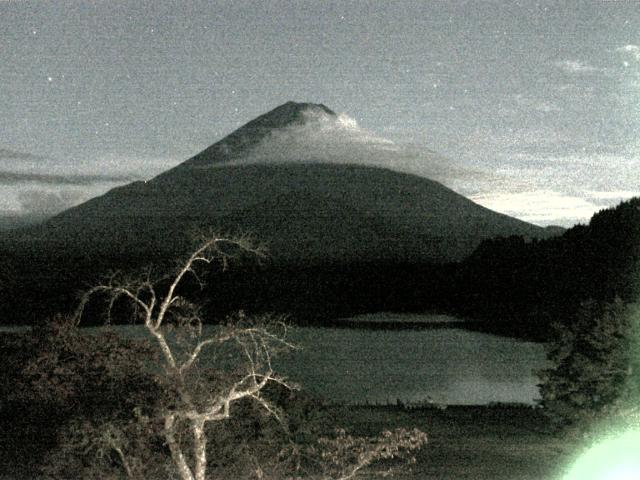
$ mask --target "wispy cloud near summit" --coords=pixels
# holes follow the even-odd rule
[[[218,165],[266,163],[311,163],[315,162],[374,166],[427,177],[451,185],[455,178],[467,176],[472,172],[463,171],[463,167],[426,149],[395,143],[359,126],[355,119],[344,113],[335,116],[316,111],[304,112],[305,122],[273,130],[241,158]]]

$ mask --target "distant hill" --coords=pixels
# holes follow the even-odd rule
[[[29,162],[35,161],[39,161],[44,159],[44,157],[37,155],[17,151],[5,148],[0,148],[0,160],[11,160]]]
[[[540,337],[547,332],[549,323],[569,321],[582,302],[595,301],[605,304],[620,298],[624,303],[635,303],[640,299],[640,196],[595,213],[587,225],[576,225],[559,236],[542,241],[526,242],[518,237],[487,240],[459,265],[456,284],[457,291],[442,295],[457,299],[456,312],[461,315],[472,315],[494,324],[503,331],[524,332]]]
[[[48,217],[45,215],[28,215],[12,213],[0,213],[0,232],[9,230],[13,230],[29,226],[43,222]]]

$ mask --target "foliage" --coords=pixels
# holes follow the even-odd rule
[[[208,237],[170,275],[153,281],[149,272],[137,278],[124,278],[116,273],[86,293],[73,317],[57,317],[46,329],[35,329],[29,350],[36,353],[21,372],[21,381],[28,386],[22,402],[45,405],[49,415],[61,410],[65,419],[58,433],[58,448],[50,452],[43,472],[52,478],[178,478],[182,480],[203,480],[207,478],[294,478],[313,455],[319,458],[314,467],[329,465],[327,472],[349,479],[379,459],[402,458],[422,445],[427,438],[420,432],[391,431],[374,440],[341,435],[334,440],[320,439],[319,419],[322,415],[315,401],[293,393],[296,387],[273,371],[271,357],[294,347],[286,340],[287,326],[277,317],[249,318],[241,312],[212,329],[203,329],[202,310],[182,295],[181,285],[187,276],[199,282],[200,274],[195,267],[219,262],[223,267],[239,253],[261,253],[244,239]],[[125,338],[108,329],[95,336],[76,327],[96,296],[106,302],[107,316],[125,304],[146,335],[138,339]],[[312,476],[323,469],[305,470]],[[293,411],[288,420],[283,410]]]
[[[640,197],[636,197],[609,209],[605,209],[595,214],[588,225],[576,225],[558,237],[537,241],[515,237],[491,239],[483,242],[471,256],[460,264],[458,283],[458,313],[483,319],[488,323],[503,323],[507,333],[544,340],[553,338],[548,327],[553,319],[573,316],[582,303],[591,299],[608,304],[618,297],[625,303],[635,302],[640,296]]]
[[[619,298],[612,302],[604,304],[593,301],[583,303],[574,318],[562,323],[554,324],[554,340],[549,344],[548,357],[552,364],[551,368],[541,371],[541,403],[550,419],[559,427],[568,427],[580,430],[587,429],[600,419],[614,412],[634,376],[632,368],[632,331],[630,310]]]
[[[411,463],[415,463],[414,452],[420,449],[427,441],[426,434],[417,429],[409,430],[400,428],[393,431],[384,431],[380,436],[372,438],[355,437],[347,434],[345,430],[338,429],[334,438],[324,437],[319,439],[317,448],[321,460],[322,478],[334,478],[344,480],[354,478],[361,471],[375,462],[382,460],[403,459]],[[396,471],[391,465],[376,473],[381,476],[390,476]]]
[[[41,327],[35,327],[31,332],[7,334],[3,340],[3,359],[6,363],[2,369],[2,405],[3,431],[10,436],[15,457],[22,458],[21,462],[29,464],[28,469],[45,463],[54,468],[61,478],[73,476],[80,471],[69,456],[64,462],[59,456],[52,464],[53,448],[66,442],[63,438],[80,424],[93,421],[102,424],[123,424],[131,420],[134,408],[143,404],[145,412],[150,412],[163,401],[163,393],[160,386],[147,371],[147,362],[154,353],[144,341],[123,338],[107,328],[98,335],[77,329],[73,320],[67,317],[57,316]]]

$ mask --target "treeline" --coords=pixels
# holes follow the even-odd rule
[[[273,312],[289,313],[292,321],[307,324],[325,324],[336,317],[380,311],[413,312],[435,311],[483,321],[483,329],[528,338],[544,339],[551,323],[567,318],[586,300],[609,302],[618,297],[628,304],[640,296],[640,197],[595,214],[589,225],[577,225],[560,236],[545,240],[528,240],[521,237],[499,238],[483,242],[474,253],[463,262],[448,264],[357,262],[345,264],[275,264],[266,259],[260,264],[249,258],[240,261],[226,269],[214,264],[204,280],[207,286],[201,292],[196,281],[184,287],[205,305],[207,317],[215,321],[240,308],[252,313]],[[6,244],[0,282],[3,288],[2,323],[34,323],[58,312],[71,310],[78,297],[78,293],[94,284],[110,270],[136,270],[153,263],[162,272],[175,260],[177,253],[154,250],[103,252],[98,256],[58,249],[43,249],[34,244],[21,250]]]
[[[585,301],[594,301],[602,304],[611,303],[618,297],[624,303],[636,302],[640,296],[640,198],[634,198],[615,207],[595,213],[588,225],[577,225],[558,237],[540,241],[526,241],[519,237],[515,237],[486,241],[467,259],[458,266],[458,312],[482,319],[498,328],[504,327],[528,336],[545,336],[550,323],[560,322],[571,317]]]

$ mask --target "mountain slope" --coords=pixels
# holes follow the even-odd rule
[[[137,182],[118,188],[58,215],[30,233],[62,247],[105,250],[146,247],[171,251],[194,228],[206,226],[229,232],[250,232],[267,244],[274,259],[285,261],[373,261],[382,259],[412,261],[456,261],[467,255],[484,239],[502,235],[546,236],[543,229],[489,210],[476,204],[438,183],[424,178],[373,167],[320,164],[260,164],[191,170],[186,168],[147,182]]]
[[[289,127],[303,124],[309,121],[309,115],[318,115],[336,119],[336,114],[325,106],[321,104],[287,102],[256,118],[233,132],[220,141],[207,148],[166,173],[170,175],[176,170],[181,170],[188,167],[213,165],[239,158],[246,154],[262,140],[269,136],[272,132]]]
[[[274,260],[290,263],[374,261],[445,262],[459,260],[470,254],[482,240],[497,236],[522,235],[530,237],[547,237],[550,233],[541,228],[486,209],[432,180],[372,166],[350,165],[347,157],[342,163],[300,162],[286,156],[286,147],[267,162],[242,164],[242,160],[261,148],[266,141],[284,131],[292,138],[301,126],[312,131],[322,131],[329,143],[333,130],[322,130],[328,125],[342,126],[336,114],[323,105],[288,102],[253,120],[192,158],[146,182],[136,182],[120,187],[60,214],[41,225],[26,231],[29,238],[45,250],[51,245],[58,251],[100,252],[111,255],[150,251],[169,254],[182,248],[190,232],[199,228],[212,228],[227,232],[250,232],[267,244]],[[357,148],[357,142],[347,146]]]

